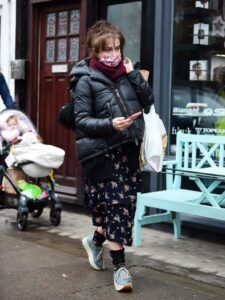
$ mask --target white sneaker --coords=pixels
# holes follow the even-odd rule
[[[114,272],[114,283],[116,291],[124,291],[128,292],[132,291],[132,278],[128,270],[123,266],[121,267],[115,271]]]

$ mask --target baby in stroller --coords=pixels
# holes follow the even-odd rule
[[[60,224],[61,218],[61,203],[54,190],[55,183],[53,176],[53,169],[59,168],[62,164],[64,160],[65,152],[60,148],[50,145],[43,144],[41,139],[34,126],[27,116],[22,111],[15,109],[6,109],[0,113],[0,131],[1,143],[2,165],[0,165],[0,178],[2,183],[2,187],[0,203],[0,209],[7,208],[15,208],[18,210],[17,215],[17,225],[20,230],[26,230],[28,218],[28,213],[31,213],[33,217],[39,217],[50,199],[51,204],[50,215],[50,220],[52,224],[56,226]],[[1,206],[1,202],[13,195],[18,200],[16,205],[12,207],[4,203]],[[11,186],[7,191],[6,186]]]
[[[20,123],[18,116],[15,114],[16,115],[11,115],[7,118],[6,122],[6,126],[4,130],[2,128],[1,135],[6,142],[14,144],[19,142],[21,141],[29,145],[29,144],[41,142],[38,139],[37,135],[31,130],[33,129],[26,127],[24,129]]]

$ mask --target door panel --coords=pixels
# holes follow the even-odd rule
[[[55,173],[56,181],[60,184],[59,192],[75,195],[81,176],[81,168],[75,156],[75,145],[74,147],[75,133],[72,131],[64,128],[58,124],[58,113],[63,104],[67,103],[69,98],[68,88],[69,74],[74,63],[79,60],[80,8],[74,4],[72,5],[63,5],[53,6],[44,8],[40,15],[40,34],[39,43],[40,55],[39,64],[40,68],[39,83],[39,91],[37,115],[37,124],[38,130],[43,139],[45,144],[49,144],[57,146],[64,149],[66,153],[64,164]]]

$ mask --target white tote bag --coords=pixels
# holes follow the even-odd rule
[[[167,144],[167,136],[165,127],[163,123],[158,114],[156,114],[154,105],[152,105],[149,114],[144,114],[145,126],[145,131],[143,139],[143,142],[141,147],[140,160],[141,167],[143,171],[150,171],[159,172],[162,170],[162,166]]]

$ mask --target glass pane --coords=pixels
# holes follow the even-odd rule
[[[221,6],[219,1],[212,1],[176,0],[175,3],[173,59],[172,101],[171,138],[171,143],[175,144],[177,130],[181,130],[187,133],[202,134],[218,134],[225,135],[225,21],[224,17],[225,3]]]
[[[54,36],[55,34],[55,30],[56,18],[56,14],[54,13],[49,13],[48,15],[47,13],[46,28],[46,36]]]
[[[66,56],[67,50],[67,40],[65,39],[59,39],[57,45],[58,45],[57,60],[59,62],[61,62],[66,61],[67,55]]]
[[[55,41],[53,40],[48,40],[46,43],[46,62],[54,62],[55,52]]]
[[[107,16],[108,20],[119,27],[122,31],[126,39],[126,43],[124,51],[125,56],[127,56],[134,62],[140,61],[140,50],[141,28],[142,2],[142,1],[135,2],[130,2],[125,4],[121,4],[113,5],[108,6],[108,12]]]
[[[79,38],[70,38],[70,50],[69,59],[75,62],[77,62],[79,59]]]
[[[63,35],[67,34],[67,24],[68,12],[66,11],[62,12],[59,12],[58,15],[58,27],[57,34],[59,35]]]
[[[73,10],[71,11],[70,24],[70,33],[78,34],[80,29],[80,11],[78,10]]]

